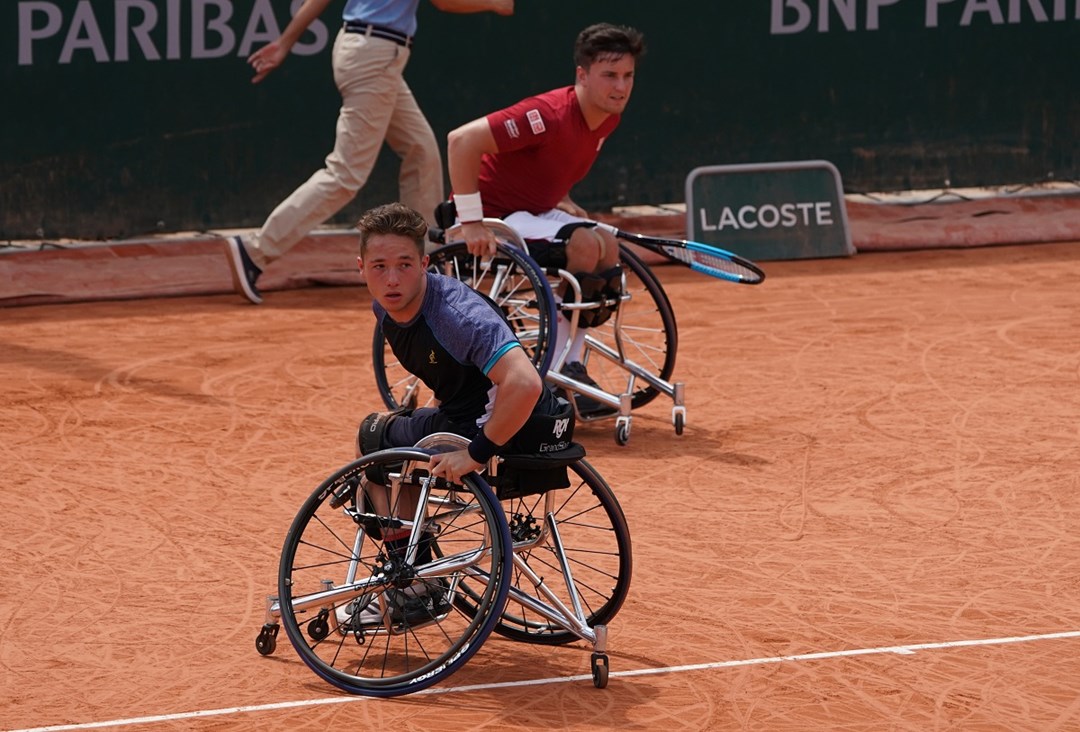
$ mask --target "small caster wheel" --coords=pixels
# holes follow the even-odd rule
[[[310,638],[316,642],[324,640],[329,635],[328,612],[322,609],[317,617],[312,620],[307,627],[307,632]]]
[[[607,655],[602,653],[593,653],[591,657],[591,667],[594,686],[601,689],[607,687],[609,672],[609,665]]]
[[[255,643],[257,651],[264,656],[272,655],[276,649],[276,636],[278,632],[279,626],[273,623],[266,623],[263,627],[256,639]]]
[[[674,428],[676,435],[680,436],[683,434],[685,425],[685,418],[684,414],[680,413],[676,413],[673,417]]]
[[[615,434],[615,440],[618,445],[624,446],[628,443],[630,436],[630,427],[629,423],[621,423],[616,425]]]

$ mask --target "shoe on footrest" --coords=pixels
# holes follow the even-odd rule
[[[578,361],[569,361],[565,363],[559,371],[565,376],[574,380],[594,387],[599,388],[599,385],[590,377],[584,364]]]
[[[450,608],[448,584],[443,579],[426,580],[418,579],[411,585],[401,590],[391,589],[386,592],[385,596],[389,605],[391,621],[397,624],[408,625],[416,625],[434,620],[446,614]]]
[[[335,612],[339,628],[346,632],[358,630],[367,627],[375,626],[383,624],[383,618],[380,601],[377,596],[366,594],[336,608]]]
[[[618,410],[584,395],[575,393],[573,396],[578,413],[582,416],[600,416],[608,414],[615,414]],[[578,382],[597,388],[602,389],[596,381],[590,377],[584,364],[577,361],[569,361],[563,365],[560,371],[563,375]]]
[[[397,624],[414,625],[432,620],[447,613],[450,608],[447,583],[443,579],[427,580],[418,579],[404,589],[391,588],[384,591],[381,597],[371,594],[364,595],[337,607],[335,611],[339,627],[345,632],[349,632],[383,625],[382,601],[388,602],[391,622]]]

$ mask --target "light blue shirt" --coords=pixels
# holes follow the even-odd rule
[[[415,35],[417,28],[417,13],[419,0],[348,0],[343,15],[344,21],[352,21],[381,26],[395,30],[408,36]]]

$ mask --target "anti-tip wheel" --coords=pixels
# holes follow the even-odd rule
[[[591,657],[591,667],[594,686],[601,689],[607,687],[609,672],[609,665],[607,655],[602,653],[593,653]]]
[[[257,651],[264,656],[272,655],[276,649],[276,637],[279,627],[277,624],[267,623],[263,627],[257,637],[255,643]]]
[[[307,631],[310,638],[315,641],[320,641],[325,639],[329,634],[328,611],[323,610],[308,624]]]

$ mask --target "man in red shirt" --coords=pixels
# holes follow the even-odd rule
[[[585,218],[586,212],[570,199],[570,188],[586,176],[607,137],[615,130],[632,91],[637,60],[644,52],[643,34],[632,28],[602,23],[586,27],[578,36],[574,47],[575,85],[549,91],[472,121],[450,132],[448,139],[448,168],[463,237],[472,253],[494,252],[495,238],[480,220],[485,216],[501,218],[530,244],[530,249],[543,264],[562,266],[596,289],[603,283],[618,282],[619,245],[613,236]],[[585,330],[579,329],[562,371],[575,379],[591,382],[580,362]],[[567,341],[568,323],[560,313],[558,346]]]

